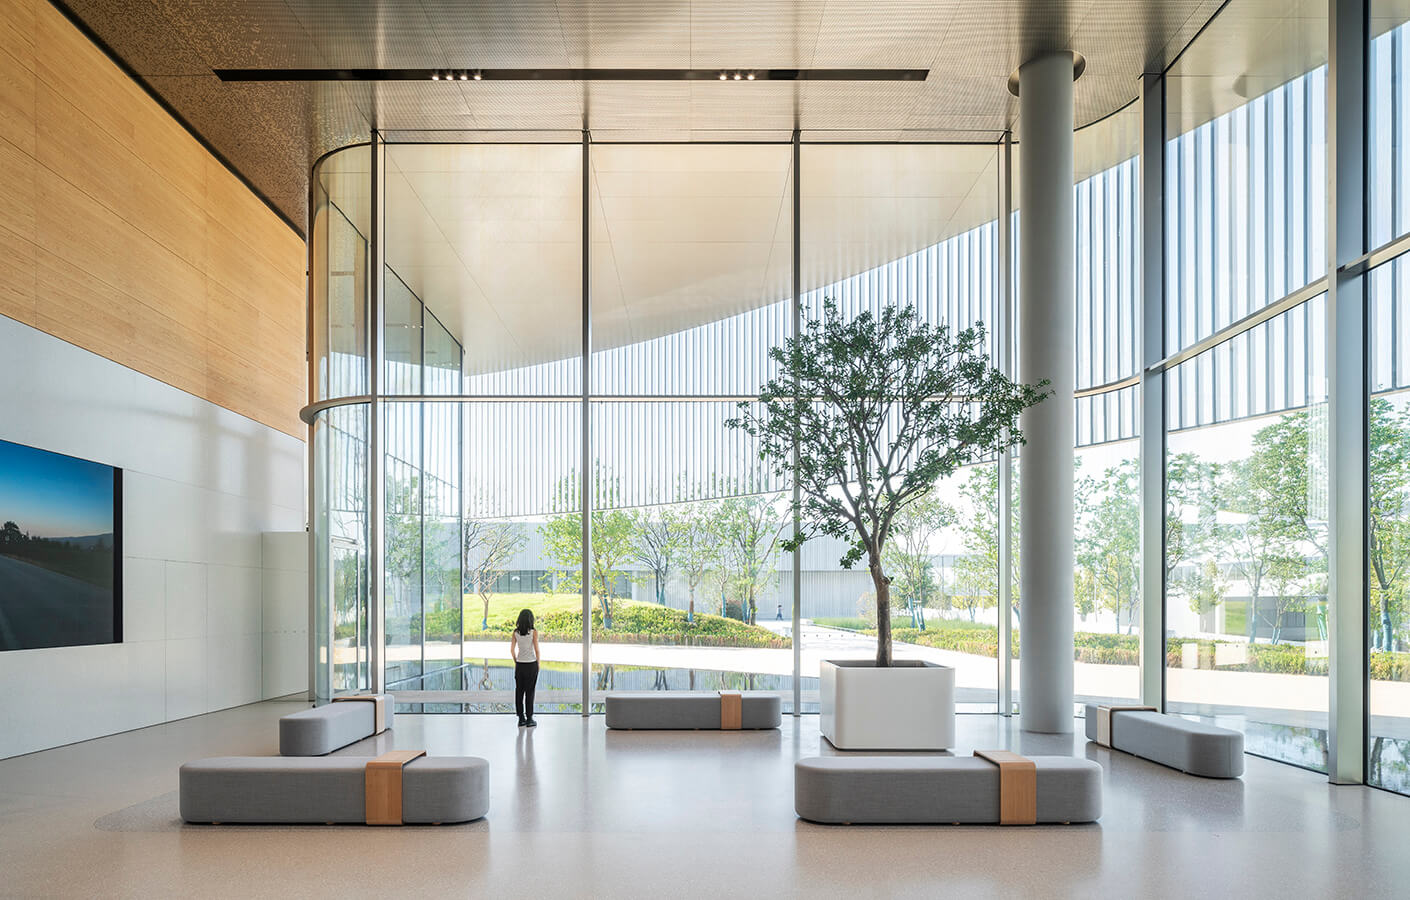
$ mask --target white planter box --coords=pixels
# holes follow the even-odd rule
[[[877,668],[872,660],[825,660],[820,663],[820,732],[839,750],[938,750],[952,748],[955,741],[954,668],[918,660],[897,660],[888,668]]]

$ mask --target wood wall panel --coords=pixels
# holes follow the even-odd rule
[[[181,126],[44,0],[0,0],[0,265],[0,313],[299,438],[307,434],[296,413],[305,401],[305,251],[303,241]]]

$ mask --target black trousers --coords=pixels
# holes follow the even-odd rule
[[[515,662],[515,706],[518,717],[521,721],[532,717],[533,712],[536,683],[539,671],[539,662]]]

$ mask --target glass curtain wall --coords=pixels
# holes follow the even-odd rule
[[[1165,372],[1168,428],[1166,536],[1167,710],[1206,717],[1244,732],[1248,751],[1325,772],[1328,748],[1326,375],[1325,302],[1296,292],[1326,275],[1325,185],[1327,24],[1324,10],[1311,17],[1234,0],[1167,73],[1166,219],[1166,352],[1201,346],[1202,352]],[[1208,347],[1210,337],[1274,303],[1296,306]]]
[[[848,318],[889,305],[913,306],[921,320],[960,329],[983,323],[992,360],[998,360],[998,153],[993,145],[872,146],[806,145],[802,147],[800,249],[803,278],[802,316],[819,320],[829,300]],[[891,618],[895,657],[929,660],[956,668],[956,708],[974,712],[997,710],[999,596],[997,463],[983,461],[943,481],[899,523],[883,564],[893,579]],[[805,688],[814,686],[821,659],[868,659],[876,653],[875,591],[865,566],[844,571],[838,563],[846,548],[839,542],[819,539],[804,547],[802,670]],[[806,709],[816,710],[816,689],[804,697]]]
[[[1077,180],[1074,189],[1076,260],[1075,298],[1077,319],[1075,433],[1077,447],[1074,475],[1074,697],[1079,716],[1088,702],[1139,700],[1139,649],[1141,637],[1140,543],[1138,437],[1140,409],[1138,389],[1130,382],[1139,373],[1139,302],[1141,279],[1138,190],[1139,115],[1135,104],[1077,133],[1073,141]]]
[[[514,702],[510,636],[520,609],[532,610],[541,640],[539,709],[579,708],[581,644],[579,501],[581,408],[572,400],[581,383],[581,147],[576,144],[427,144],[390,142],[384,155],[384,394],[426,398],[385,403],[385,600],[387,685],[420,711],[461,710],[506,711]]]
[[[580,321],[581,146],[390,143],[383,161],[382,393],[384,646],[387,685],[402,694],[430,690],[470,691],[470,709],[506,709],[509,698],[508,631],[519,608],[539,616],[550,690],[570,694],[581,655]],[[793,149],[790,145],[652,146],[594,145],[588,172],[594,348],[590,397],[594,551],[590,564],[595,687],[776,689],[792,702],[793,558],[778,549],[788,523],[787,487],[759,464],[753,446],[722,424],[769,376],[768,349],[780,345],[791,329]],[[913,303],[927,321],[987,325],[995,354],[998,316],[997,152],[993,146],[805,146],[804,315],[819,315],[824,298],[834,298],[848,315],[890,303]],[[998,466],[985,461],[937,487],[932,508],[897,539],[892,561],[906,586],[892,611],[902,652],[943,658],[960,667],[963,710],[994,710],[998,667]],[[1086,636],[1074,656],[1088,697],[1128,697],[1137,602],[1116,559],[1121,537],[1097,534],[1096,526],[1130,503],[1125,465],[1135,420],[1132,390],[1102,390],[1078,401],[1085,466],[1074,475],[1089,504],[1075,524],[1089,536],[1075,615]],[[1132,161],[1108,147],[1075,188],[1083,237],[1078,291],[1084,315],[1103,324],[1078,355],[1083,388],[1102,387],[1129,373],[1133,327]],[[871,656],[875,651],[869,576],[839,567],[842,545],[817,539],[800,554],[804,711],[816,709],[816,665],[823,657]]]
[[[738,413],[737,403],[758,393],[771,368],[767,353],[788,335],[792,297],[793,181],[791,145],[712,145],[640,146],[604,144],[592,147],[589,215],[592,297],[593,618],[593,700],[606,690],[765,690],[778,692],[791,712],[793,693],[791,557],[779,545],[790,531],[787,486],[759,461],[752,441],[723,423]]]
[[[1368,486],[1368,674],[1367,783],[1410,794],[1410,609],[1407,605],[1407,579],[1410,575],[1410,392],[1410,257],[1401,255],[1374,269],[1366,276],[1369,387],[1367,468]],[[1375,0],[1370,4],[1371,22],[1368,93],[1367,140],[1370,205],[1370,247],[1377,247],[1410,233],[1410,198],[1405,177],[1410,163],[1410,84],[1406,76],[1410,46],[1410,6],[1395,0]]]
[[[368,588],[368,471],[367,462],[368,407],[363,404],[324,409],[313,422],[311,480],[311,521],[314,627],[311,682],[318,699],[370,687],[371,613]],[[312,181],[311,292],[311,398],[317,400],[362,395],[368,391],[366,297],[368,259],[365,235],[369,218],[369,153],[366,147],[352,147],[322,160]]]

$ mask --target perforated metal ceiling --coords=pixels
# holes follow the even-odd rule
[[[790,0],[784,3],[755,0],[357,0],[67,0],[67,7],[294,223],[305,223],[308,169],[319,154],[364,139],[373,126],[386,130],[467,129],[593,129],[595,136],[617,141],[786,140],[794,127],[826,140],[991,141],[1015,125],[1017,106],[1004,81],[1021,62],[1043,50],[1073,48],[1086,55],[1087,71],[1075,88],[1078,125],[1101,119],[1132,100],[1140,73],[1165,67],[1219,8],[1220,0]],[[237,84],[220,82],[214,68],[309,67],[620,68],[715,67],[929,68],[924,83],[402,83]]]

